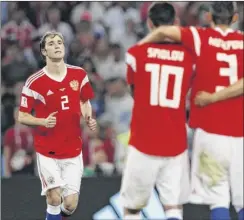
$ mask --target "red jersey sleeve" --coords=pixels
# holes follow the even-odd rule
[[[87,74],[86,76],[86,72],[84,76],[84,77],[81,83],[80,90],[80,95],[81,101],[85,102],[86,101],[93,98],[94,97],[94,93],[92,87],[90,83]]]
[[[136,58],[132,52],[132,51],[129,50],[126,54],[126,58],[127,70],[127,80],[128,84],[134,84],[134,77],[137,67],[137,65]]]
[[[28,84],[25,84],[22,90],[22,93],[20,101],[20,105],[19,110],[22,112],[31,113],[32,110],[34,106],[35,100],[37,98],[38,94],[35,90],[32,89],[34,88],[30,88],[26,85]]]
[[[200,56],[201,48],[201,36],[200,38],[201,29],[192,26],[190,27],[181,27],[181,40],[183,44],[184,45],[193,52],[196,56]]]

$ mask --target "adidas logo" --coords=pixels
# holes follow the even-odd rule
[[[47,95],[48,96],[54,94],[51,90],[48,90]]]
[[[108,205],[104,207],[93,215],[93,220],[122,220],[123,218],[123,208],[121,204],[120,205],[119,193],[118,193],[111,197],[109,201],[109,205]],[[158,194],[156,190],[154,190],[149,201],[148,205],[142,210],[141,215],[141,219],[146,220],[153,219],[157,220],[161,220],[166,219],[165,214],[160,201],[159,198]]]

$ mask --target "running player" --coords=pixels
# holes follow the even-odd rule
[[[95,130],[96,122],[92,117],[92,109],[89,101],[93,96],[93,92],[86,73],[82,68],[65,64],[64,60],[65,50],[63,37],[60,33],[54,32],[48,32],[42,38],[40,44],[41,55],[43,56],[46,62],[46,66],[42,69],[28,78],[23,88],[18,120],[21,123],[32,126],[36,126],[35,131],[34,143],[37,154],[37,162],[39,174],[42,186],[42,195],[45,195],[47,200],[47,209],[46,220],[61,220],[61,216],[70,216],[76,208],[78,203],[78,198],[83,170],[83,163],[81,149],[82,144],[80,122],[81,112],[91,130]],[[34,109],[35,116],[31,113]]]
[[[133,91],[134,101],[134,105],[131,124],[131,135],[129,143],[129,152],[122,182],[121,191],[121,197],[124,209],[124,219],[140,219],[140,210],[146,206],[153,188],[156,186],[168,220],[182,220],[182,209],[181,205],[188,200],[189,175],[186,127],[186,118],[185,99],[189,88],[193,70],[193,59],[190,52],[180,45],[167,41],[156,44],[152,43],[139,46],[135,45],[129,49],[126,55],[128,84],[129,83]],[[148,28],[152,30],[160,25],[172,25],[175,21],[175,11],[172,5],[168,3],[155,3],[150,7],[148,17]]]
[[[175,26],[162,26],[146,37],[141,43],[156,42],[160,41],[165,38],[169,38],[178,42],[181,42],[197,56],[196,67],[196,75],[193,86],[192,93],[192,100],[190,122],[191,127],[197,128],[195,133],[194,144],[192,176],[192,194],[191,201],[194,203],[209,204],[211,211],[211,219],[214,220],[230,219],[229,209],[230,197],[232,198],[232,203],[238,213],[239,220],[243,220],[243,95],[207,106],[203,108],[198,108],[193,101],[197,93],[201,91],[212,93],[219,91],[226,87],[235,83],[239,80],[239,86],[243,81],[243,33],[230,29],[230,24],[236,20],[235,7],[234,2],[213,2],[209,16],[212,21],[212,28],[182,28]]]

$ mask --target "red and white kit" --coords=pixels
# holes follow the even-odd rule
[[[179,44],[164,43],[160,44],[151,44],[137,45],[129,49],[126,59],[128,83],[134,85],[134,105],[131,124],[131,132],[129,152],[121,190],[121,195],[124,207],[132,209],[140,209],[147,204],[152,189],[156,185],[159,191],[161,200],[163,204],[174,205],[185,202],[187,195],[189,185],[186,123],[185,98],[190,86],[193,70],[193,56]]]
[[[228,207],[230,202],[230,195],[229,191],[231,188],[232,201],[235,206],[243,207],[243,109],[243,96],[216,103],[202,108],[195,106],[193,100],[197,92],[202,91],[213,93],[222,89],[236,82],[243,77],[243,33],[229,29],[224,32],[219,28],[199,28],[192,27],[181,29],[182,42],[187,47],[196,55],[196,75],[192,89],[192,97],[190,121],[190,126],[197,129],[194,140],[194,148],[192,176],[193,198],[191,202],[211,204],[221,204]]]
[[[51,113],[56,112],[57,123],[54,128],[48,128],[41,126],[37,126],[34,131],[34,143],[37,154],[37,160],[38,168],[43,190],[41,195],[44,195],[48,189],[60,186],[62,186],[67,190],[63,193],[73,193],[69,190],[79,191],[81,178],[83,170],[83,163],[81,150],[82,146],[80,120],[81,114],[80,101],[84,102],[92,98],[93,98],[93,92],[87,74],[82,68],[74,66],[66,65],[66,73],[62,79],[57,79],[50,75],[45,68],[42,69],[28,78],[23,88],[20,107],[21,112],[31,113],[33,109],[36,118],[47,118]]]

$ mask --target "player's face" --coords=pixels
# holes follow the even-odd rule
[[[63,40],[60,36],[56,35],[57,36],[49,36],[46,38],[45,49],[45,55],[50,59],[63,59],[65,54],[65,49]]]

